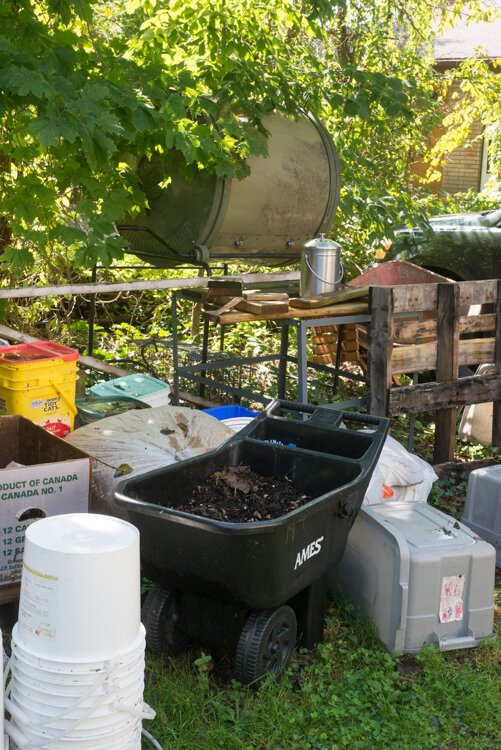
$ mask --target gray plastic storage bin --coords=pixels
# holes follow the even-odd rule
[[[501,465],[478,469],[471,472],[468,483],[467,496],[462,521],[483,539],[493,545],[496,551],[496,564],[501,567]]]
[[[329,572],[329,582],[332,592],[341,592],[355,607],[356,611],[372,620],[382,641],[390,653],[418,653],[425,644],[435,643],[442,651],[476,646],[485,638],[493,635],[495,552],[491,545],[483,541],[454,519],[424,503],[390,502],[361,508],[349,536],[345,553],[340,564]]]

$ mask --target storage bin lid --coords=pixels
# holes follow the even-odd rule
[[[169,391],[170,388],[168,384],[149,375],[140,373],[142,374],[134,374],[110,380],[106,382],[96,384],[90,388],[90,392],[96,395],[104,396],[111,395],[121,395],[140,399],[146,396],[163,391]]]
[[[73,361],[79,359],[79,351],[54,342],[46,341],[21,344],[0,348],[0,365],[18,365],[29,364],[35,361],[53,359],[59,359],[65,361]]]
[[[396,502],[389,501],[384,504],[364,506],[364,511],[378,521],[386,531],[394,536],[401,535],[411,547],[422,549],[426,547],[438,547],[443,548],[462,547],[477,543],[477,537],[468,529],[453,518],[424,503]]]

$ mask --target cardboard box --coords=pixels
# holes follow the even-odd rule
[[[90,457],[82,451],[21,416],[1,416],[0,421],[0,604],[15,600],[18,595],[18,583],[21,579],[22,561],[26,528],[37,519],[64,513],[89,512],[90,471]]]

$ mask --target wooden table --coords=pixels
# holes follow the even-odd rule
[[[277,390],[279,399],[285,398],[287,375],[287,364],[297,363],[298,373],[297,400],[302,403],[308,403],[308,367],[334,374],[340,370],[336,367],[307,362],[307,332],[310,327],[370,322],[368,303],[363,301],[349,302],[312,309],[289,308],[287,312],[259,315],[232,310],[221,314],[208,310],[202,311],[203,335],[201,362],[194,365],[182,366],[179,361],[179,348],[177,303],[179,298],[188,299],[194,302],[201,301],[201,297],[197,300],[193,289],[186,294],[181,290],[173,294],[172,318],[173,322],[173,353],[174,371],[172,401],[178,404],[179,392],[179,379],[183,377],[200,385],[200,395],[203,396],[205,386],[211,386],[236,397],[266,403],[270,400],[261,393],[256,393],[246,388],[238,388],[216,381],[210,377],[211,372],[222,369],[273,361],[279,361]],[[255,357],[238,357],[215,361],[208,361],[209,328],[211,324],[221,326],[260,321],[275,321],[281,325],[281,340],[279,352]],[[289,356],[289,328],[295,328],[297,333],[297,357]]]

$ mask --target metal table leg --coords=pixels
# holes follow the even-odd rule
[[[308,403],[307,374],[307,329],[306,320],[300,319],[298,323],[297,334],[298,364],[298,401],[301,403]]]
[[[279,399],[285,400],[286,386],[287,362],[289,335],[289,323],[286,321],[282,321],[281,325],[280,348],[280,356],[278,374],[277,392]]]
[[[202,363],[206,363],[208,358],[209,327],[209,322],[205,319],[203,329],[202,354]],[[199,394],[201,398],[205,398],[205,383],[200,383]],[[206,371],[202,369],[201,373],[201,377],[206,377]]]
[[[171,403],[175,405],[179,405],[179,377],[178,373],[179,363],[178,336],[178,327],[177,300],[178,294],[175,290],[172,295],[172,349],[173,369],[172,386]]]
[[[341,361],[342,347],[342,341],[344,329],[344,325],[338,325],[337,328],[337,339],[336,350],[335,367],[333,387],[333,396],[337,393],[339,381],[339,373]]]

